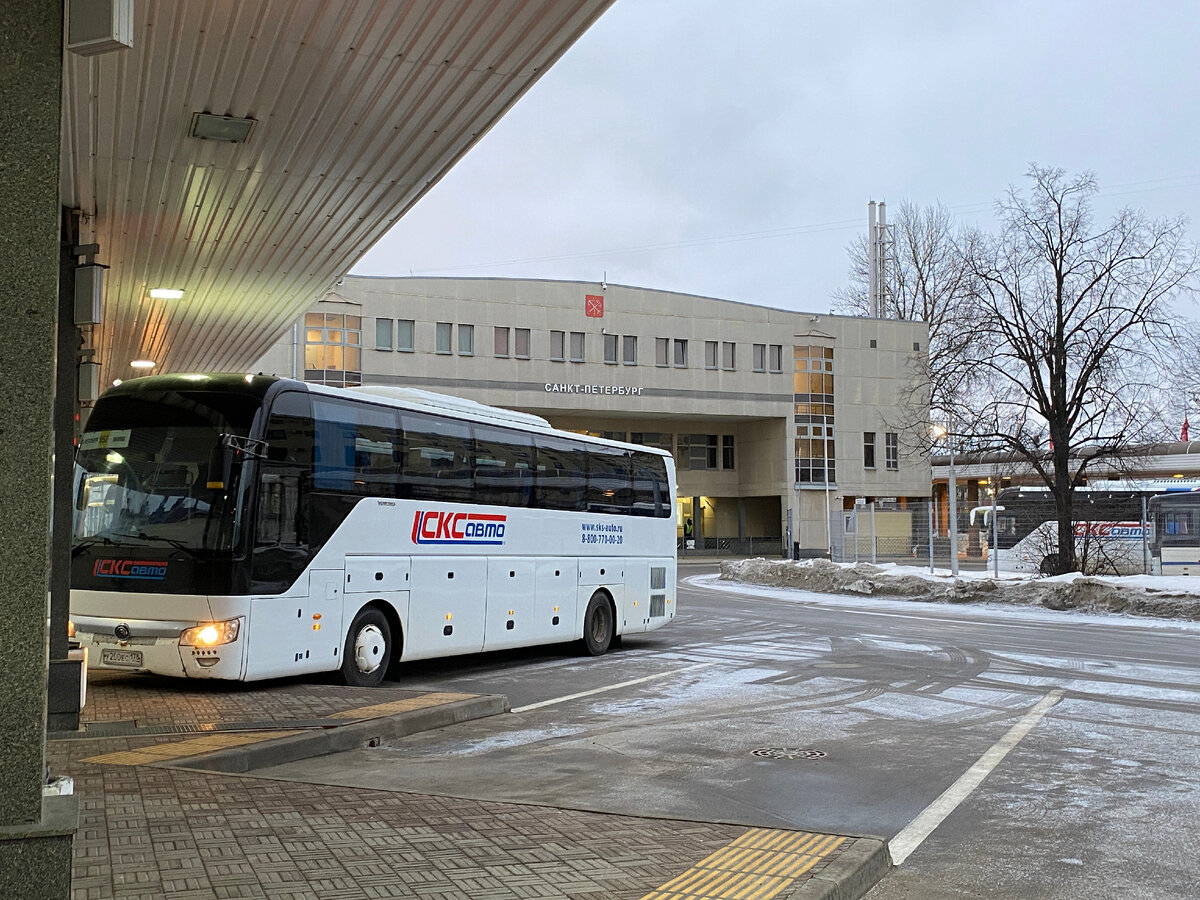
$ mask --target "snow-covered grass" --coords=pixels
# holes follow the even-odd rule
[[[1027,606],[1040,606],[1050,610],[1074,610],[1200,621],[1200,578],[1157,576],[1085,576],[1078,573],[1051,577],[1003,573],[997,578],[987,571],[962,571],[956,578],[947,570],[934,570],[891,564],[837,564],[822,560],[789,561],[755,559],[722,562],[720,579],[834,594],[864,595],[946,603],[1002,603]]]

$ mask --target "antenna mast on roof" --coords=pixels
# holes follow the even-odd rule
[[[886,204],[882,202],[869,201],[868,234],[868,256],[869,282],[868,315],[873,318],[878,318],[887,314],[889,303],[892,299],[892,288],[889,273],[894,250],[894,228],[886,224]]]

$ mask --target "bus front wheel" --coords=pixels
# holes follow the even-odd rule
[[[613,642],[615,630],[615,620],[612,608],[607,597],[602,593],[598,592],[593,594],[586,609],[583,624],[583,645],[588,655],[597,656],[605,654]]]
[[[371,687],[380,684],[387,671],[392,649],[391,630],[386,618],[381,611],[373,607],[367,607],[360,611],[352,622],[346,640],[340,672],[342,681],[348,686]]]

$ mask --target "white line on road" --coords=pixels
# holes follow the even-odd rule
[[[512,713],[519,713],[576,699],[639,684],[681,673],[711,666],[717,664],[713,662],[705,662],[646,676],[616,684],[604,686],[581,692],[550,699],[512,709]]]
[[[969,769],[888,843],[894,866],[898,866],[972,793],[987,776],[1065,694],[1063,690],[1057,689],[1049,692],[1036,704],[995,744]]]

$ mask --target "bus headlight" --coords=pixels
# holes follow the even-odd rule
[[[233,642],[237,639],[240,628],[240,617],[234,619],[209,623],[186,629],[180,634],[179,643],[182,646],[210,647]]]

